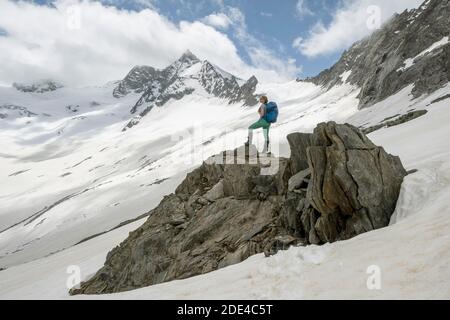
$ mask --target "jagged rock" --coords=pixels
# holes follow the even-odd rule
[[[399,194],[401,185],[406,173],[399,158],[387,154],[383,148],[376,146],[356,128],[350,125],[340,125],[332,122],[327,124],[320,124],[314,132],[313,146],[307,149],[308,158],[312,174],[308,190],[307,197],[316,212],[307,209],[307,214],[311,218],[304,217],[308,227],[315,230],[321,243],[330,242],[350,238],[359,234],[387,226],[396,204]]]
[[[213,202],[221,198],[225,197],[223,180],[220,180],[211,190],[207,191],[205,195],[204,196],[208,201]]]
[[[237,199],[248,199],[252,196],[252,191],[255,187],[255,185],[252,178],[257,177],[260,173],[261,168],[257,165],[225,165],[223,185],[224,183],[224,192],[225,196],[231,196]]]
[[[430,93],[446,85],[450,79],[450,43],[443,44],[430,52],[426,52],[430,47],[448,37],[450,33],[450,26],[448,19],[450,12],[450,1],[430,0],[423,3],[419,8],[412,10],[405,10],[402,14],[397,14],[371,35],[355,43],[351,48],[344,52],[339,61],[329,69],[322,72],[317,76],[305,80],[329,88],[346,82],[362,88],[359,95],[360,108],[368,107],[394,94],[412,84],[414,85],[412,92],[414,98],[426,93]]]
[[[257,200],[238,200],[230,198],[223,198],[197,212],[186,224],[184,229],[177,229],[169,223],[173,220],[168,219],[169,225],[164,225],[168,213],[174,210],[183,210],[183,203],[178,196],[174,195],[165,200],[152,212],[148,221],[139,229],[131,233],[128,239],[108,255],[105,265],[91,280],[82,284],[81,288],[72,290],[70,294],[93,294],[119,292],[129,290],[176,279],[181,279],[208,272],[240,262],[252,255],[262,252],[272,237],[257,237],[269,227],[276,213],[276,201],[262,203]]]
[[[283,228],[276,223],[283,196],[278,194],[280,177],[284,176],[286,187],[289,167],[287,159],[282,159],[278,168],[282,168],[282,173],[278,174],[261,176],[257,179],[261,171],[261,164],[256,153],[256,164],[250,164],[248,156],[253,153],[252,148],[240,148],[209,159],[197,169],[187,175],[174,194],[164,198],[160,205],[150,213],[148,221],[140,228],[130,234],[129,238],[109,254],[104,267],[90,280],[82,284],[81,288],[71,290],[71,294],[97,294],[123,291],[172,280],[184,278],[208,272],[240,262],[252,255],[262,252],[276,237],[284,234]],[[267,181],[271,181],[273,187],[261,202],[255,193],[255,187],[263,187]],[[224,154],[235,156],[233,164],[223,164]],[[247,164],[236,164],[242,155]]]
[[[267,199],[270,195],[281,195],[286,194],[288,187],[288,181],[292,174],[291,173],[290,160],[283,158],[271,158],[269,161],[269,166],[268,168],[264,160],[261,163],[262,168],[259,176],[254,177],[251,181],[255,184],[255,188],[252,192],[257,195],[258,199],[263,201]]]
[[[264,250],[264,253],[267,258],[276,254],[280,251],[289,249],[292,246],[301,243],[298,238],[289,235],[285,235],[283,236],[279,236],[275,238],[272,242],[268,244]]]
[[[278,188],[277,190],[276,180],[274,176],[269,176],[257,175],[259,176],[252,177],[251,181],[254,186],[255,186],[253,190],[252,189],[252,194],[258,199],[262,201],[265,201],[269,196],[278,194]]]
[[[149,84],[158,78],[158,72],[155,68],[148,66],[136,66],[129,72],[123,80],[118,83],[117,87],[113,90],[113,95],[116,99],[127,95],[130,93],[142,93],[147,89]]]
[[[282,206],[280,210],[280,223],[290,234],[295,236],[299,238],[304,238],[305,234],[301,219],[301,214],[303,210],[298,210],[299,203],[303,203],[304,197],[301,195],[294,193],[289,193],[284,201]]]
[[[308,185],[309,181],[308,179],[311,175],[311,171],[308,167],[308,169],[301,171],[289,179],[288,186],[288,190],[291,192],[302,187],[304,184]]]
[[[406,174],[399,158],[389,155],[382,148],[375,145],[358,129],[350,125],[341,125],[331,122],[318,126],[312,135],[296,134],[290,136],[290,142],[293,149],[291,159],[270,158],[272,166],[266,167],[252,147],[241,148],[212,157],[188,175],[172,195],[165,197],[158,207],[151,211],[144,225],[130,234],[126,240],[108,254],[104,267],[78,289],[71,290],[71,294],[95,294],[119,292],[206,273],[240,262],[254,254],[263,253],[268,257],[293,245],[320,244],[349,238],[368,231],[387,226],[396,204],[403,178]],[[294,187],[295,193],[288,190],[289,179]],[[305,169],[305,158],[308,165]]]
[[[255,94],[256,88],[258,84],[258,81],[256,77],[252,76],[248,81],[241,86],[235,97],[230,100],[230,104],[237,103],[244,101],[244,105],[247,106],[253,106],[257,104],[258,102],[257,96]]]
[[[309,166],[306,151],[308,147],[312,145],[312,134],[298,133],[294,133],[287,136],[287,139],[289,143],[291,152],[291,169],[293,174],[296,174],[301,171],[309,168]]]
[[[197,190],[202,195],[206,193],[206,189],[214,187],[219,181],[223,179],[224,175],[224,165],[220,164],[216,164],[210,165],[205,162],[199,168],[188,174],[186,178],[177,188],[175,192],[177,194],[188,194],[193,195]]]

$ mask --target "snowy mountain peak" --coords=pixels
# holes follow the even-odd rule
[[[13,87],[19,91],[29,93],[42,93],[54,91],[63,87],[63,85],[53,80],[47,79],[43,79],[45,80],[40,80],[35,82],[29,83],[13,83]]]
[[[161,107],[171,100],[180,100],[189,95],[195,93],[202,96],[214,97],[226,100],[229,104],[240,103],[244,105],[255,105],[257,102],[255,95],[256,86],[259,81],[254,77],[250,78],[247,82],[227,72],[221,68],[206,60],[202,61],[197,58],[192,52],[187,51],[177,60],[165,69],[159,70],[149,67],[144,67],[134,68],[123,81],[122,80],[114,91],[114,97],[120,98],[130,93],[142,93],[141,96],[130,110],[131,114],[138,114],[138,116],[131,120],[125,129],[130,128],[134,126],[155,107]]]
[[[185,71],[194,65],[200,63],[201,61],[194,55],[189,51],[186,51],[181,57],[169,66],[166,69],[162,70],[162,75],[165,80],[170,80],[171,78],[179,76]]]
[[[179,60],[180,61],[187,61],[195,63],[200,62],[200,59],[189,50],[185,51]]]

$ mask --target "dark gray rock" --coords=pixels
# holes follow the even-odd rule
[[[413,120],[423,116],[427,114],[429,112],[426,110],[417,110],[409,112],[407,114],[403,115],[399,115],[393,120],[386,121],[388,120],[386,120],[379,124],[362,130],[365,134],[368,134],[376,131],[380,129],[385,128],[396,126]]]
[[[231,97],[230,104],[239,103],[243,101],[244,102],[244,106],[253,106],[259,103],[258,98],[255,93],[258,82],[257,78],[253,75],[248,81],[241,86],[234,97]]]
[[[290,142],[293,147],[292,159],[278,159],[278,167],[266,168],[262,157],[251,148],[246,147],[223,153],[209,159],[197,169],[187,175],[174,194],[165,197],[157,208],[151,211],[144,225],[130,234],[126,240],[108,254],[104,267],[78,289],[71,290],[71,294],[97,294],[119,292],[206,273],[240,262],[255,254],[264,253],[267,257],[295,245],[321,244],[350,238],[359,234],[387,226],[396,204],[403,178],[406,174],[399,158],[389,155],[382,148],[375,145],[358,129],[350,125],[341,125],[332,122],[319,125],[312,135],[291,135]],[[288,190],[289,181],[293,176],[292,168],[304,168],[305,156],[309,167],[297,175],[305,186],[292,192]]]
[[[224,186],[223,180],[220,180],[211,190],[207,191],[205,195],[204,196],[208,201],[213,202],[217,200],[225,197]]]
[[[450,98],[450,94],[445,94],[447,95],[444,95],[438,98],[433,100],[430,104],[434,104],[448,99]]]
[[[309,163],[312,173],[307,195],[308,200],[316,212],[309,211],[309,215],[314,216],[305,220],[312,229],[312,221],[314,221],[314,228],[321,243],[332,242],[353,237],[361,233],[381,228],[387,226],[395,208],[403,179],[407,174],[401,163],[400,159],[386,153],[383,148],[376,146],[356,128],[350,125],[340,125],[333,122],[319,125],[314,132],[315,140],[323,145],[315,145],[307,149]]]
[[[9,118],[19,118],[26,117],[28,118],[37,116],[39,115],[29,110],[27,107],[14,105],[10,104],[3,104],[5,105],[0,105],[0,111],[4,112],[0,118],[4,119]]]
[[[291,192],[302,187],[307,187],[309,183],[309,178],[311,175],[311,171],[308,167],[308,169],[301,171],[295,175],[290,178],[288,184],[288,190]]]
[[[63,85],[55,81],[51,80],[41,80],[31,83],[13,83],[13,86],[16,90],[27,93],[38,93],[40,94],[48,92],[55,91],[61,88],[63,88]]]
[[[224,192],[225,196],[231,197],[235,197],[237,199],[250,199],[253,190],[256,186],[254,179],[259,176],[261,169],[259,165],[238,165],[234,164],[232,165],[226,165],[224,171],[224,177],[223,181],[224,187]]]
[[[123,80],[118,83],[117,87],[113,90],[113,95],[116,99],[127,95],[131,93],[142,93],[147,90],[149,85],[153,82],[158,79],[158,70],[152,67],[148,66],[136,66],[129,72]]]
[[[293,175],[301,171],[309,168],[309,166],[306,151],[308,147],[312,145],[312,140],[313,136],[312,134],[298,133],[293,133],[286,136],[289,143],[291,152],[291,168]]]

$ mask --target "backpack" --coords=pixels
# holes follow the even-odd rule
[[[278,118],[279,112],[277,104],[274,102],[269,102],[266,106],[266,114],[264,118],[268,123],[276,123]]]

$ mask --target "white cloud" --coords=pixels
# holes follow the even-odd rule
[[[132,7],[136,9],[140,9],[149,8],[155,9],[155,8],[154,4],[155,0],[101,0],[99,1],[107,5],[112,5],[118,7],[126,7],[124,6]]]
[[[6,30],[7,36],[0,36],[0,83],[8,83],[35,80],[45,78],[52,78],[70,85],[98,84],[121,78],[135,65],[149,65],[157,67],[164,67],[179,57],[185,50],[189,49],[201,58],[206,59],[239,76],[247,78],[254,74],[264,81],[273,80],[284,80],[295,77],[290,61],[286,63],[262,51],[255,53],[250,66],[239,57],[237,47],[227,35],[204,23],[183,21],[178,24],[172,22],[152,9],[146,9],[139,12],[122,10],[105,6],[99,2],[68,0],[58,0],[53,7],[36,5],[32,3],[0,0],[0,29]],[[228,16],[233,23],[246,20],[232,9]]]
[[[216,28],[224,30],[228,29],[230,25],[232,22],[228,17],[228,16],[223,13],[215,13],[217,14],[212,14],[202,19],[202,23],[203,22],[208,25],[212,26]]]
[[[314,15],[313,11],[311,11],[307,5],[305,0],[298,0],[296,6],[296,12],[298,17],[301,18],[302,18],[309,15],[309,16]]]
[[[326,26],[320,21],[310,30],[308,36],[304,39],[298,38],[294,40],[293,45],[296,48],[305,56],[312,57],[338,52],[349,47],[355,42],[372,33],[374,29],[368,27],[368,22],[376,12],[369,10],[375,6],[379,7],[380,16],[375,18],[383,23],[391,18],[394,13],[409,9],[418,7],[424,0],[344,0],[342,6],[333,15],[331,23]]]
[[[288,80],[296,77],[302,71],[301,67],[297,66],[295,59],[289,58],[282,58],[278,56],[276,52],[267,48],[265,44],[257,39],[248,32],[245,15],[237,7],[228,7],[226,13],[232,22],[234,33],[240,44],[245,50],[248,55],[253,66],[261,70],[260,75],[261,79],[269,79],[274,78],[275,73],[281,75],[282,80]]]

